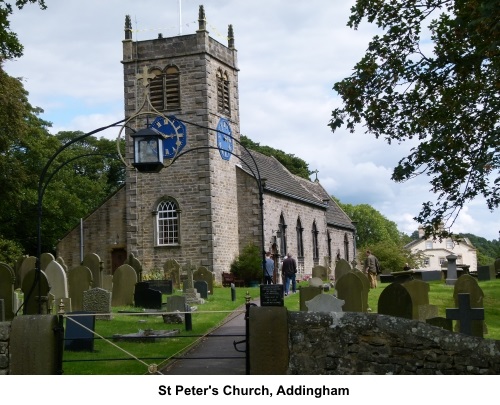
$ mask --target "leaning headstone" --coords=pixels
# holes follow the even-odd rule
[[[2,319],[10,321],[14,317],[13,304],[15,278],[14,271],[11,267],[4,263],[0,263],[0,300],[3,300],[4,318]]]
[[[93,287],[98,288],[102,287],[102,276],[103,264],[99,256],[94,253],[89,253],[91,254],[86,254],[82,262],[82,265],[87,267],[92,271]]]
[[[311,287],[313,286],[309,286],[305,287],[300,287],[299,290],[299,297],[300,311],[307,311],[307,309],[306,302],[311,300],[315,297],[320,294],[322,294],[322,288],[321,286]]]
[[[181,285],[180,283],[181,281],[180,272],[181,274],[181,267],[179,263],[174,259],[169,259],[165,262],[164,267],[164,273],[165,279],[169,279],[172,280],[175,289],[180,289]]]
[[[50,253],[42,253],[40,257],[40,267],[42,271],[46,271],[48,264],[55,260],[54,256]]]
[[[121,306],[134,305],[134,294],[135,286],[137,282],[137,274],[135,270],[129,265],[124,264],[116,269],[113,278],[112,301],[112,306]]]
[[[341,276],[336,282],[335,286],[337,297],[345,302],[343,309],[344,312],[365,312],[363,309],[363,284],[359,276],[352,271]]]
[[[464,293],[470,295],[470,306],[473,308],[484,308],[484,294],[477,281],[475,278],[468,274],[464,274],[458,278],[455,284],[453,295],[456,308],[459,304],[458,295]],[[472,335],[475,336],[483,337],[487,330],[484,320],[472,320]],[[455,330],[460,331],[460,320],[457,320]]]
[[[212,295],[214,292],[213,288],[214,278],[214,274],[207,269],[206,267],[201,266],[197,268],[197,269],[193,274],[193,279],[195,282],[198,281],[203,281],[207,282],[208,294]],[[202,298],[208,298],[206,297],[202,296]]]
[[[378,313],[381,314],[404,318],[408,319],[412,319],[413,315],[413,308],[411,296],[407,290],[399,283],[392,283],[383,290],[379,297],[378,304]]]
[[[150,309],[162,309],[162,294],[160,291],[149,288],[148,282],[139,282],[135,284],[134,297],[134,303],[136,307],[140,307]]]
[[[308,282],[310,287],[322,287],[323,285],[323,281],[321,278],[317,277],[313,277],[308,280]]]
[[[102,288],[93,288],[88,290],[83,293],[83,311],[95,314],[101,314],[96,316],[96,320],[111,320],[112,318],[111,296],[110,292]]]
[[[313,298],[312,300],[306,301],[306,304],[308,312],[342,312],[342,306],[344,305],[345,301],[337,298],[332,295],[328,294],[320,294]]]
[[[51,292],[54,296],[55,300],[58,300],[62,298],[69,298],[68,291],[67,276],[62,266],[54,260],[47,264],[45,272],[51,287]]]
[[[131,266],[136,271],[137,277],[138,282],[142,282],[142,276],[143,270],[141,262],[135,257],[133,253],[130,253],[127,259],[125,264],[127,264]]]
[[[209,289],[208,284],[206,281],[202,280],[197,280],[195,281],[194,282],[194,287],[198,293],[199,293],[201,298],[206,299],[208,299],[208,291]]]
[[[22,262],[19,268],[19,273],[17,278],[16,276],[16,282],[15,287],[17,288],[21,288],[25,275],[30,271],[36,268],[36,257],[30,256],[28,257],[23,258]]]
[[[49,313],[48,301],[50,288],[46,275],[43,271],[39,271],[39,276],[37,275],[38,271],[33,269],[27,273],[23,279],[22,290],[24,294],[24,309],[23,313],[26,315],[45,314]]]
[[[327,281],[329,276],[328,273],[328,268],[324,266],[318,265],[317,265],[313,267],[312,272],[312,277],[317,277],[324,281]]]
[[[340,260],[336,262],[335,269],[335,280],[337,280],[343,275],[351,271],[352,269],[350,264],[344,259],[340,259]]]
[[[88,267],[80,265],[69,270],[67,274],[68,286],[68,294],[71,299],[72,309],[74,311],[79,311],[83,310],[83,293],[93,287],[93,278],[91,270]]]
[[[73,311],[75,312],[68,313],[66,317],[65,340],[65,350],[72,351],[87,351],[92,352],[94,349],[94,341],[95,321],[95,316],[88,312],[84,311]]]

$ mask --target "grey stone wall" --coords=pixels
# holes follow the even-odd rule
[[[288,312],[290,362],[287,374],[333,374],[340,375],[363,374],[468,374],[472,375],[491,374],[500,374],[500,341],[479,338],[451,332],[417,321],[376,314],[352,313],[331,313]]]
[[[9,348],[10,330],[11,322],[0,322],[0,375],[7,375],[9,368]]]

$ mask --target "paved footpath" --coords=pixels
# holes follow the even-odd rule
[[[225,323],[216,329],[207,337],[202,338],[201,342],[197,344],[179,359],[177,359],[160,371],[164,375],[246,375],[246,364],[245,353],[236,351],[233,342],[238,342],[245,339],[245,315],[243,306],[239,311],[228,316]],[[237,345],[238,350],[245,350],[245,342]]]

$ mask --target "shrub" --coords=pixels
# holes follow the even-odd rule
[[[263,260],[262,254],[259,247],[253,244],[248,244],[243,250],[241,254],[231,263],[230,272],[234,274],[237,279],[241,279],[245,281],[245,284],[249,284],[250,281],[261,281],[263,276],[263,270],[262,266]]]

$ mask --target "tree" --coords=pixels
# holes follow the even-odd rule
[[[431,191],[436,194],[437,202],[424,202],[416,220],[423,225],[427,234],[438,235],[441,222],[449,229],[465,203],[479,196],[484,197],[489,210],[497,209],[500,202],[500,131],[499,127],[500,109],[499,87],[500,75],[500,10],[497,0],[411,0],[395,1],[357,0],[347,25],[356,30],[363,19],[375,24],[384,32],[373,37],[363,58],[356,64],[352,75],[335,84],[334,88],[341,96],[343,105],[332,112],[332,118],[329,124],[333,131],[344,126],[352,132],[358,124],[364,124],[367,132],[385,139],[389,144],[415,139],[420,141],[407,156],[401,159],[393,172],[392,179],[400,183],[424,173],[430,177]],[[445,231],[441,236],[450,234]]]
[[[13,13],[13,8],[11,4],[7,3],[3,0],[0,0],[0,61],[7,59],[17,58],[21,56],[23,52],[23,45],[19,42],[16,34],[10,30],[10,23],[8,18]],[[27,3],[37,3],[42,10],[46,8],[44,0],[16,0],[15,3],[18,9],[22,9]]]

